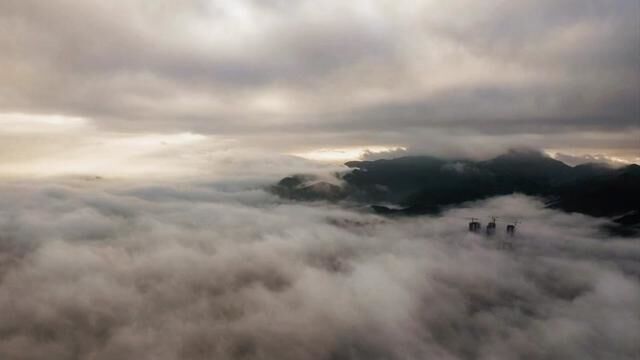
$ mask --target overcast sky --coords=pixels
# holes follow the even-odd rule
[[[23,164],[32,159],[46,159],[65,151],[124,150],[121,139],[149,140],[149,136],[165,136],[156,143],[199,139],[209,143],[268,149],[281,153],[348,157],[361,150],[405,148],[414,153],[462,155],[495,152],[504,147],[525,145],[573,156],[606,156],[638,162],[640,154],[640,3],[636,0],[409,1],[337,0],[314,1],[246,0],[130,0],[126,1],[0,0],[0,150],[0,166]]]

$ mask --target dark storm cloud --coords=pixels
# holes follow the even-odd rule
[[[444,4],[428,1],[401,3],[382,1],[336,2],[173,1],[152,2],[141,0],[129,2],[9,1],[0,2],[0,63],[3,67],[0,112],[53,113],[90,117],[102,128],[143,131],[191,131],[253,136],[266,144],[273,133],[290,134],[293,141],[302,133],[317,140],[330,139],[343,130],[352,144],[382,137],[378,143],[411,146],[416,129],[425,132],[451,127],[467,133],[466,139],[488,135],[566,134],[551,146],[571,147],[572,134],[587,132],[618,133],[638,130],[640,115],[640,31],[637,0],[481,2],[458,0]],[[614,142],[596,147],[605,152],[620,150]],[[295,140],[289,145],[290,149],[306,145]]]
[[[253,187],[187,183],[151,185],[76,181],[72,182],[3,184],[0,188],[0,350],[1,358],[42,359],[92,358],[97,359],[390,359],[413,358],[467,359],[523,358],[540,359],[632,359],[637,355],[640,324],[640,250],[636,239],[605,238],[596,228],[605,221],[547,210],[536,200],[518,196],[506,197],[453,210],[440,218],[387,219],[319,204],[307,205],[284,203]],[[514,251],[499,251],[494,243],[466,233],[466,217],[492,213],[527,219],[521,226]]]

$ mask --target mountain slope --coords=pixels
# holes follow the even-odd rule
[[[601,164],[588,164],[572,167],[538,152],[530,151],[511,151],[488,161],[448,160],[424,156],[372,161],[353,161],[346,164],[351,170],[341,176],[342,186],[327,184],[318,185],[311,181],[293,180],[286,178],[273,188],[274,193],[284,197],[300,200],[328,200],[335,201],[346,199],[375,206],[375,210],[384,213],[416,214],[435,213],[447,206],[494,196],[516,193],[542,197],[548,200],[549,206],[566,211],[583,213],[594,216],[611,217],[621,224],[632,227],[640,224],[640,165],[631,165],[617,170]],[[392,210],[398,206],[401,210]],[[383,204],[395,205],[390,207]]]

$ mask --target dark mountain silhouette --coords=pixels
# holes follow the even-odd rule
[[[622,226],[616,229],[620,234],[630,234],[640,230],[640,166],[634,164],[615,170],[610,170],[605,173],[599,173],[595,176],[585,177],[562,185],[556,188],[549,206],[571,212],[578,212],[599,217],[614,217],[614,221]]]
[[[352,161],[344,164],[352,170],[337,176],[344,182],[342,186],[333,185],[308,176],[301,175],[285,178],[272,188],[273,192],[283,197],[299,200],[326,200],[333,201],[348,200],[372,205],[374,210],[386,214],[421,214],[436,213],[445,207],[465,202],[501,195],[520,193],[544,198],[550,207],[566,211],[583,213],[591,216],[610,217],[627,231],[635,231],[640,224],[640,165],[631,165],[617,169],[601,164],[586,164],[572,167],[536,151],[512,151],[487,161],[449,160],[426,156],[417,156],[375,161]]]
[[[299,174],[284,178],[275,185],[271,187],[271,191],[281,197],[297,200],[306,201],[315,201],[319,200],[336,201],[346,198],[348,194],[345,189],[337,185],[322,181],[312,175],[307,175]]]

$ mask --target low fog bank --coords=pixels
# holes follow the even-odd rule
[[[63,181],[52,183],[3,183],[0,193],[0,359],[414,359],[636,359],[640,353],[640,239],[609,237],[598,230],[605,220],[547,209],[535,199],[522,196],[500,197],[451,209],[441,216],[391,219],[321,203],[302,204],[280,200],[252,183],[216,182],[149,185],[130,183]],[[521,219],[513,250],[500,250],[497,243],[504,240],[503,223],[494,241],[466,232],[467,216],[486,218],[491,215]]]

